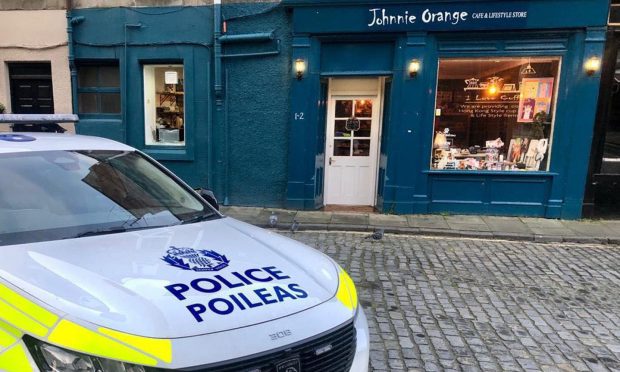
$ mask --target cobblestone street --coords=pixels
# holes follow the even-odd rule
[[[542,243],[394,235],[387,235],[381,240],[372,240],[366,233],[300,232],[288,236],[324,251],[343,265],[354,279],[369,321],[371,336],[371,371],[434,370],[534,370],[551,371],[620,370],[620,247],[611,245],[581,245],[565,243],[541,244]]]

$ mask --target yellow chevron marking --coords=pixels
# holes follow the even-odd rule
[[[28,358],[28,355],[23,345],[18,344],[0,354],[0,370],[7,372],[29,372],[33,371],[33,369]]]
[[[0,298],[42,324],[48,327],[52,327],[58,320],[58,316],[20,295],[2,284],[0,284]]]
[[[157,360],[123,344],[72,322],[62,319],[53,330],[47,340],[54,344],[91,355],[138,364],[153,366],[157,365]]]
[[[172,344],[171,340],[165,339],[159,339],[137,336],[117,331],[104,328],[99,328],[98,331],[106,335],[114,338],[142,351],[158,358],[166,363],[170,363],[172,360]]]

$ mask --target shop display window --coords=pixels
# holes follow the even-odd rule
[[[185,146],[184,73],[183,65],[145,65],[143,69],[144,79],[145,137],[145,145]]]
[[[490,58],[486,57],[462,59],[446,58],[439,61],[438,77],[431,165],[431,169],[444,170],[542,171],[548,170],[555,106],[561,59],[557,57]]]

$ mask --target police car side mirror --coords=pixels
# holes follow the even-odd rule
[[[219,205],[217,200],[214,194],[211,190],[201,188],[196,190],[202,198],[208,202],[214,208],[219,211]]]

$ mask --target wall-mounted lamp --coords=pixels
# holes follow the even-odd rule
[[[601,66],[601,62],[600,58],[596,56],[591,56],[586,62],[584,67],[585,67],[586,72],[588,75],[592,75],[596,72],[600,70]]]
[[[412,78],[416,76],[419,71],[421,67],[421,64],[419,60],[415,59],[414,59],[410,61],[408,67],[409,76]]]
[[[296,59],[294,65],[297,80],[301,80],[306,70],[306,61],[302,59]]]

